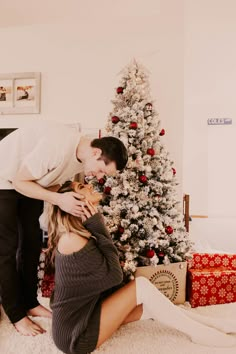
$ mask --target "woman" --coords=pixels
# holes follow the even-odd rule
[[[236,332],[236,323],[221,323],[221,321],[211,323],[211,319],[191,313],[174,305],[144,277],[139,277],[124,286],[120,285],[123,279],[117,251],[106,228],[101,214],[97,212],[96,206],[101,199],[101,195],[95,191],[91,185],[84,185],[77,182],[68,182],[59,189],[59,193],[73,191],[84,195],[86,202],[84,209],[84,220],[66,213],[57,206],[50,206],[48,214],[49,253],[51,260],[55,262],[55,289],[51,299],[52,317],[52,331],[54,342],[59,349],[66,353],[89,353],[96,349],[116,331],[122,324],[143,319],[151,318],[156,319],[164,324],[175,328],[190,336],[194,342],[206,345],[226,347],[236,345],[235,338],[224,333]]]

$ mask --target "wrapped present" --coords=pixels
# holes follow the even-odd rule
[[[213,268],[224,267],[228,269],[236,270],[236,254],[224,254],[216,253],[218,254],[198,253],[194,253],[192,256],[191,260],[188,261],[188,269],[195,268],[193,269]]]
[[[226,254],[208,254],[204,253],[200,254],[196,253],[188,263],[187,280],[187,298],[191,305],[191,307],[195,307],[209,305],[221,304],[225,303],[236,302],[236,255]]]
[[[147,278],[167,297],[175,304],[181,304],[185,302],[186,298],[186,280],[187,266],[187,262],[179,262],[177,263],[171,263],[168,265],[146,266],[142,267],[137,267],[136,273],[134,277],[143,276]]]
[[[43,297],[50,297],[54,288],[55,283],[54,282],[54,274],[46,274],[45,272],[43,279],[42,278],[41,289],[41,293]]]
[[[43,248],[40,256],[38,268],[38,291],[41,296],[46,297],[50,297],[54,288],[54,269],[45,265],[45,261],[46,259],[45,255],[45,251]]]

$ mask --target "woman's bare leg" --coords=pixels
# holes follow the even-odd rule
[[[98,339],[97,346],[98,347],[110,337],[123,323],[128,323],[124,321],[132,312],[137,306],[136,303],[136,296],[135,281],[131,281],[131,282],[127,284],[123,287],[104,300],[101,310],[100,325],[99,335]],[[138,315],[134,314],[137,318],[138,320]],[[139,316],[141,317],[142,312]]]
[[[123,322],[122,325],[132,322],[138,321],[142,319],[141,316],[142,318],[143,310],[143,305],[139,305],[135,307],[128,315]]]

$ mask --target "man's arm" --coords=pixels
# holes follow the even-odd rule
[[[50,203],[54,205],[58,205],[61,209],[75,216],[80,216],[84,202],[79,200],[82,196],[74,192],[61,193],[61,194],[43,187],[37,183],[32,175],[28,169],[24,166],[19,169],[14,178],[12,182],[14,189],[20,193],[28,197],[45,201]]]
[[[45,188],[50,191],[56,192],[60,189],[61,185],[59,184],[55,185]]]

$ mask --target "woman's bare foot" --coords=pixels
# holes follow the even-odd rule
[[[39,305],[34,308],[27,311],[27,315],[30,316],[36,317],[37,316],[51,318],[52,316],[52,315],[51,311],[44,307],[45,306]]]
[[[39,334],[45,333],[46,331],[41,327],[37,324],[29,319],[28,317],[24,317],[19,321],[15,323],[14,322],[14,326],[19,333],[25,336],[35,336]]]

